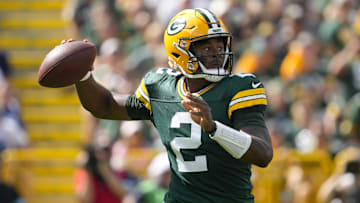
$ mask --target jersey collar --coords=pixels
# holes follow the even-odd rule
[[[179,96],[183,99],[185,99],[185,96],[188,91],[187,88],[185,80],[185,78],[184,76],[180,78],[177,83],[177,89]],[[210,84],[204,88],[194,93],[194,95],[198,97],[205,93],[214,87],[217,83],[213,83],[211,84]]]

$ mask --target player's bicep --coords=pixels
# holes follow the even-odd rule
[[[250,147],[242,159],[249,162],[261,167],[266,167],[271,160],[273,156],[273,152],[271,140],[270,136],[265,124],[263,113],[262,111],[258,111],[246,112],[237,111],[233,113],[232,121],[234,128],[245,132],[252,136],[252,141]]]
[[[232,121],[234,128],[239,130],[245,126],[257,126],[261,127],[266,128],[266,126],[264,116],[264,112],[262,111],[266,108],[263,106],[256,106],[256,107],[244,109],[242,110],[238,110],[232,113],[231,121]]]

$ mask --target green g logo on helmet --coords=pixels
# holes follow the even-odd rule
[[[173,35],[178,33],[185,28],[186,24],[186,22],[185,18],[178,18],[174,20],[169,26],[167,30],[168,35]]]

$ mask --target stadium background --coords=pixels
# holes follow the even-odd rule
[[[223,17],[227,26],[234,35],[235,72],[253,72],[264,81],[270,104],[267,119],[275,150],[274,160],[267,169],[254,168],[253,181],[255,187],[254,192],[257,203],[297,202],[323,202],[318,199],[320,186],[332,175],[343,173],[344,166],[349,159],[358,159],[359,113],[359,85],[353,85],[360,81],[360,67],[355,65],[360,54],[360,48],[353,46],[360,32],[359,2],[350,0],[324,0],[312,1],[288,0],[220,1],[212,0],[190,1],[133,0],[103,1],[81,1],[93,5],[81,9],[75,5],[76,1],[48,0],[0,0],[0,51],[7,54],[12,71],[9,78],[10,84],[21,105],[21,117],[25,123],[28,142],[25,146],[5,149],[2,153],[2,179],[14,185],[29,203],[56,202],[76,202],[73,192],[73,174],[77,167],[75,158],[83,145],[89,141],[87,116],[81,108],[73,87],[58,89],[41,88],[37,83],[37,70],[47,52],[64,39],[72,38],[80,40],[86,38],[98,45],[99,55],[106,56],[113,47],[104,43],[108,39],[117,38],[122,44],[121,57],[125,58],[127,65],[122,71],[129,72],[131,82],[125,91],[133,91],[144,72],[152,68],[147,66],[167,65],[162,43],[162,33],[170,16],[184,8],[198,6],[210,8]],[[154,155],[158,153],[161,148],[132,148],[128,154],[129,161],[134,165],[133,170],[141,177],[146,178],[146,166]],[[349,61],[348,79],[335,72],[343,56],[354,55]],[[102,65],[107,57],[102,57],[97,63]]]

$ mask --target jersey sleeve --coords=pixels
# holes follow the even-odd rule
[[[150,111],[146,108],[145,104],[136,97],[136,95],[131,95],[127,98],[126,105],[127,112],[130,118],[134,120],[151,120],[151,116]]]
[[[242,127],[247,126],[258,126],[266,128],[266,126],[264,118],[264,114],[261,112],[256,111],[254,112],[249,112],[245,113],[243,112],[237,111],[235,112],[234,112],[232,117],[232,121],[234,128],[240,130]]]
[[[157,91],[153,88],[155,84],[156,84],[170,74],[174,74],[171,69],[163,68],[159,68],[151,71],[146,74],[139,85],[133,97],[129,97],[128,102],[127,108],[129,115],[131,118],[142,119],[145,117],[141,116],[139,117],[138,113],[139,114],[141,115],[147,112],[147,114],[146,118],[151,118],[152,114],[151,99],[151,91]],[[143,109],[145,108],[146,110]]]
[[[145,84],[146,75],[142,80],[140,84],[135,93],[137,99],[141,101],[149,111],[150,114],[152,114],[151,106],[150,102],[149,93]]]
[[[263,114],[266,108],[267,104],[267,99],[264,86],[254,75],[250,74],[237,74],[232,77],[232,93],[230,102],[228,108],[228,115],[230,119],[233,119],[234,115],[258,115],[256,112]],[[261,121],[258,122],[263,122],[263,118],[258,116],[255,116],[255,121],[258,117]]]

